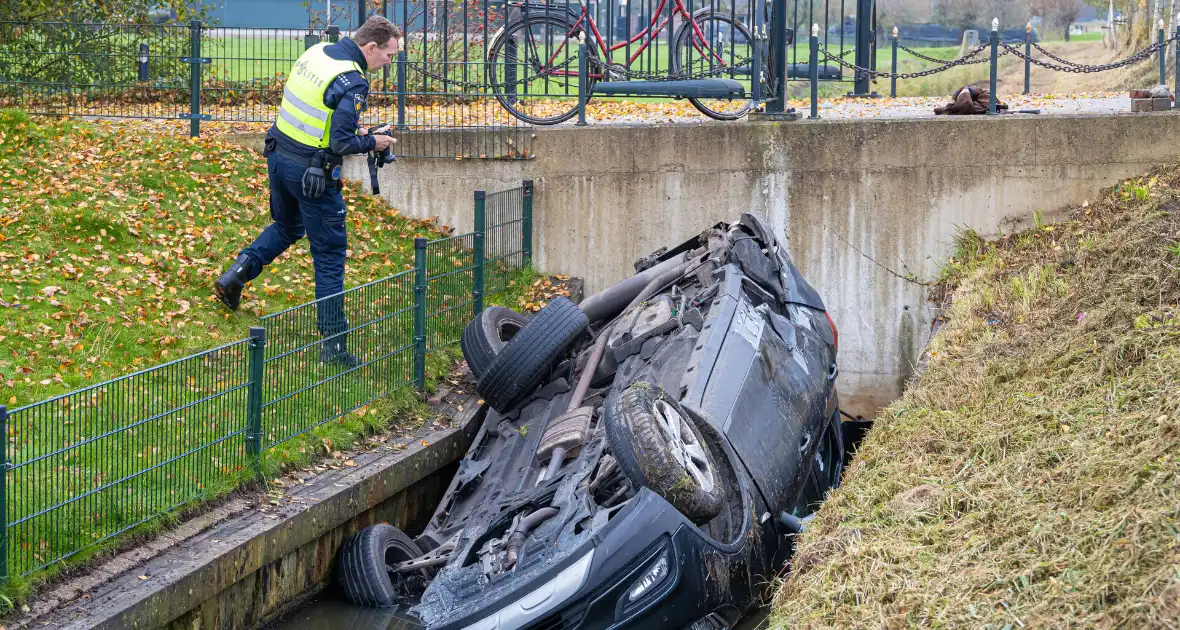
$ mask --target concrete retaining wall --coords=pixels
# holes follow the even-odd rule
[[[331,580],[337,550],[348,535],[373,523],[388,522],[412,534],[422,530],[447,487],[482,418],[474,397],[460,397],[459,412],[450,428],[420,429],[400,446],[358,454],[346,467],[317,474],[304,484],[289,489],[279,504],[237,515],[183,541],[144,564],[115,577],[73,601],[31,620],[19,627],[124,629],[129,628],[165,628],[192,630],[255,627],[285,613],[319,591]]]
[[[790,123],[734,123],[536,128],[533,161],[403,159],[381,171],[381,191],[393,206],[414,217],[437,217],[445,224],[468,230],[475,189],[502,190],[530,178],[536,182],[535,261],[542,270],[585,277],[587,295],[631,274],[633,260],[659,247],[681,241],[717,220],[732,220],[745,210],[763,216],[788,238],[792,258],[823,295],[840,330],[841,399],[847,410],[868,415],[897,397],[928,334],[932,314],[926,306],[924,287],[905,278],[930,279],[949,252],[956,229],[969,226],[988,236],[1026,226],[1038,210],[1050,219],[1059,208],[1098,196],[1100,188],[1180,156],[1180,116],[1158,115],[947,117],[913,120],[801,121]],[[347,162],[344,176],[369,182],[364,162],[358,158]]]
[[[734,219],[743,210],[763,216],[788,237],[792,258],[823,295],[839,328],[842,403],[853,412],[871,414],[898,395],[927,336],[932,316],[926,304],[924,287],[902,277],[930,279],[949,254],[956,228],[970,226],[988,237],[1029,225],[1036,210],[1051,218],[1062,207],[1095,198],[1103,187],[1180,156],[1180,117],[1168,113],[1144,115],[1025,117],[961,117],[930,119],[537,128],[534,160],[520,162],[476,160],[401,160],[381,171],[381,191],[394,206],[415,217],[437,216],[443,223],[468,229],[473,189],[500,190],[532,178],[536,186],[536,262],[543,270],[584,276],[588,295],[632,273],[632,261],[656,248],[688,238],[714,221]],[[368,182],[363,162],[350,162],[345,175]]]

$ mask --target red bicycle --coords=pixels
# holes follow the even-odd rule
[[[580,0],[580,11],[570,6],[527,1],[507,3],[520,12],[493,36],[488,52],[488,82],[502,106],[519,119],[532,124],[558,124],[577,114],[577,99],[558,97],[577,97],[579,36],[589,30],[586,42],[588,92],[598,81],[693,79],[714,77],[743,78],[749,81],[754,40],[748,27],[733,16],[705,8],[690,13],[682,0],[673,0],[671,15],[664,14],[669,0],[660,0],[641,32],[608,46],[584,0]],[[712,99],[688,96],[688,100],[702,113],[717,120],[735,120],[745,116],[754,103],[750,97]],[[660,54],[659,34],[677,18],[681,22],[671,40],[670,54]],[[647,73],[631,69],[646,53]]]

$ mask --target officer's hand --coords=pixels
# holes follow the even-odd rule
[[[374,139],[376,143],[375,147],[377,151],[383,151],[393,145],[395,141],[393,137],[386,135],[374,135]]]
[[[314,199],[319,197],[324,193],[326,186],[326,178],[323,169],[318,167],[309,167],[304,173],[302,181],[302,188],[303,194],[309,198]]]

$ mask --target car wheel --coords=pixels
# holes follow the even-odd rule
[[[461,338],[461,348],[465,359],[472,374],[477,381],[486,373],[495,357],[514,336],[529,322],[529,318],[511,309],[499,306],[492,306],[483,310],[464,328]]]
[[[695,420],[661,389],[644,382],[637,382],[608,400],[604,415],[607,436],[619,466],[634,485],[648,488],[662,497],[698,526],[708,522],[722,511],[724,493],[722,477],[710,448],[703,438],[704,432],[696,425]]]
[[[338,581],[345,598],[353,603],[366,606],[389,606],[405,603],[424,588],[425,576],[414,575],[407,578],[391,576],[386,567],[422,556],[420,548],[400,529],[385,523],[380,523],[366,528],[350,537],[343,545],[338,558]]]
[[[478,379],[476,390],[492,408],[501,413],[508,411],[538,386],[562,352],[582,334],[588,324],[587,316],[569,299],[561,297],[555,299],[533,316],[525,326],[519,330],[495,357],[483,376]]]

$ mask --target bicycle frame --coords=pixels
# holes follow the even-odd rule
[[[691,26],[695,37],[702,41],[706,39],[694,17],[687,9],[682,0],[674,0],[673,15],[663,16],[668,0],[661,0],[654,11],[652,20],[644,29],[626,41],[621,41],[609,47],[601,34],[593,17],[589,12],[586,0],[580,0],[581,11],[577,19],[570,28],[570,33],[574,32],[585,23],[589,30],[593,35],[600,49],[608,54],[625,47],[633,45],[643,40],[641,44],[627,60],[625,65],[629,67],[655,40],[676,15],[682,15]],[[526,20],[530,8],[544,7],[545,13],[551,9],[546,5],[538,5],[527,1],[518,3]],[[550,56],[546,61],[546,66],[552,66],[567,43],[563,42]],[[576,76],[576,72],[564,71],[552,71],[551,76]],[[708,56],[699,45],[694,38],[692,46],[703,56]],[[604,77],[604,73],[589,73],[589,77],[599,79]],[[724,65],[724,61],[714,52],[710,51],[716,60]],[[664,19],[656,26],[661,15]],[[669,51],[669,55],[674,54],[674,51]]]

